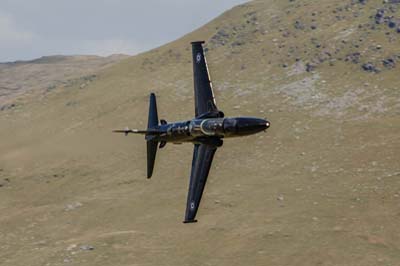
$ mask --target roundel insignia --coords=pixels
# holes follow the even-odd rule
[[[197,53],[196,58],[196,62],[199,63],[200,63],[200,62],[202,58],[202,57],[201,53]]]
[[[196,208],[195,207],[195,206],[194,202],[191,202],[190,207],[192,209]]]

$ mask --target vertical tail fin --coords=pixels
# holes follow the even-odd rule
[[[154,140],[154,136],[153,136],[146,134],[147,146],[147,178],[151,178],[153,172],[155,161],[158,145],[158,141]],[[158,126],[159,125],[158,114],[157,110],[156,97],[154,93],[151,93],[150,96],[149,112],[148,119],[148,129],[154,128]]]

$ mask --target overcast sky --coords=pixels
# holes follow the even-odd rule
[[[108,55],[115,53],[135,54],[158,46],[175,39],[199,27],[228,9],[238,4],[248,2],[244,0],[0,0],[0,62],[31,59],[46,55],[63,54],[85,54]]]

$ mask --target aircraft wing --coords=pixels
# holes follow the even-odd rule
[[[185,223],[196,222],[195,217],[200,203],[207,179],[214,155],[217,148],[218,147],[210,145],[204,144],[195,144],[194,148],[190,181],[187,200],[187,204],[185,218]]]
[[[198,117],[207,113],[217,113],[218,109],[216,105],[212,88],[212,84],[210,80],[207,64],[202,45],[205,42],[202,41],[198,42],[192,42],[193,69],[194,77],[194,85],[195,107],[195,116]]]

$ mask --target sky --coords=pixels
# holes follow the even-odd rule
[[[111,54],[120,53],[132,55],[157,47],[163,44],[174,40],[203,25],[220,14],[236,5],[246,2],[246,0],[0,0],[0,62],[23,60],[28,60],[48,55],[92,54],[106,56]]]

